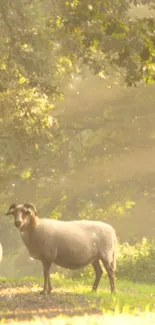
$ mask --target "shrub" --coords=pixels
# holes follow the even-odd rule
[[[153,282],[154,282],[155,278],[155,241],[153,240],[149,240],[145,238],[143,238],[141,242],[133,246],[126,243],[123,244],[118,246],[118,250],[117,267],[116,274],[117,278],[121,278],[129,279],[134,281]]]

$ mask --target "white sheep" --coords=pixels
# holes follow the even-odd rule
[[[6,214],[14,216],[14,222],[16,227],[19,228],[24,243],[27,247],[30,255],[32,258],[42,261],[44,272],[44,287],[42,293],[46,294],[51,292],[51,286],[49,273],[52,262],[61,267],[69,269],[80,269],[92,263],[95,273],[95,280],[93,286],[93,290],[97,290],[102,274],[102,269],[100,263],[101,260],[107,272],[110,282],[111,292],[115,292],[115,288],[114,273],[116,265],[116,256],[115,258],[117,240],[115,230],[109,225],[103,222],[86,220],[62,221],[51,219],[39,219],[37,213],[36,207],[33,204],[27,203],[18,205],[12,204]]]

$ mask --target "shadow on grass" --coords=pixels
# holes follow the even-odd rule
[[[102,314],[101,303],[101,297],[96,295],[90,296],[91,295],[73,293],[68,291],[67,288],[65,289],[54,287],[50,295],[46,296],[40,295],[39,290],[41,288],[36,288],[32,286],[13,286],[2,285],[0,288],[0,320],[3,320],[3,323],[7,322],[13,319],[17,321],[25,321],[43,317],[47,318],[51,318],[62,315],[69,316],[80,316],[86,314]]]

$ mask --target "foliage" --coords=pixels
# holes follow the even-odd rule
[[[59,17],[54,18],[50,20],[51,28],[59,27],[57,36],[61,43],[62,35],[64,40],[63,45],[66,56],[78,64],[78,68],[81,72],[81,67],[85,64],[97,74],[104,77],[118,67],[126,71],[124,73],[125,82],[130,86],[136,83],[142,79],[147,79],[147,82],[152,82],[154,79],[154,31],[155,23],[154,18],[145,18],[139,19],[131,17],[129,13],[131,2],[127,1],[108,1],[104,2],[93,0],[90,5],[87,1],[67,1],[60,9]],[[74,50],[74,56],[71,54]]]
[[[53,102],[61,93],[61,86],[70,76],[74,78],[83,72],[83,66],[87,66],[100,76],[110,74],[117,68],[125,70],[125,82],[130,85],[144,78],[149,82],[154,81],[154,18],[131,18],[128,12],[130,8],[129,1],[108,1],[104,3],[94,0],[90,4],[86,1],[81,1],[51,2],[47,0],[43,3],[39,0],[33,2],[16,0],[10,5],[10,1],[2,0],[0,5],[1,21],[0,25],[1,35],[1,59],[0,63],[1,77],[1,91],[0,95],[1,105],[1,132],[0,137],[4,164],[11,164],[15,167],[23,165],[22,157],[28,160],[32,157],[37,160],[39,156],[46,155],[48,151],[52,152],[54,148],[53,131],[53,121],[51,117],[53,113]],[[14,151],[18,154],[13,155]]]
[[[155,274],[155,241],[153,240],[149,240],[145,238],[143,238],[143,240],[139,243],[138,243],[134,246],[132,246],[127,243],[123,245],[120,245],[119,250],[118,262],[118,266],[116,274],[118,278],[122,278],[129,279],[133,281],[152,282],[154,282]]]

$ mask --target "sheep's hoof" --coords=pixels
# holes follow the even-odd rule
[[[47,292],[48,296],[49,294],[50,296],[52,289],[49,289]]]
[[[97,291],[97,287],[93,287],[91,291],[92,292],[96,292]]]
[[[44,295],[45,296],[50,295],[51,291],[51,289],[47,291],[44,290],[40,291],[40,295]]]

